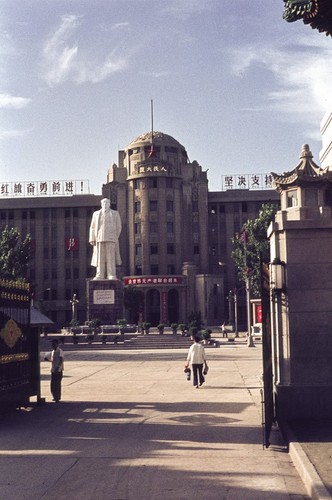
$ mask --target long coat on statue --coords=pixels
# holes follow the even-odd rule
[[[109,237],[105,240],[102,235],[101,218],[102,220],[102,209],[93,213],[92,219],[90,227],[89,237],[89,241],[93,246],[93,253],[91,262],[91,266],[98,267],[100,257],[97,243],[105,241],[115,242],[115,260],[116,265],[121,265],[122,262],[121,259],[118,240],[121,232],[121,219],[118,211],[110,209],[109,211],[111,224],[111,231],[109,231]]]

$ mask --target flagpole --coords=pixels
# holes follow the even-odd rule
[[[151,142],[153,145],[153,99],[151,99]]]

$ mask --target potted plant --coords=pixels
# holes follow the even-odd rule
[[[149,322],[143,322],[143,325],[142,326],[145,333],[145,334],[149,334],[149,331],[151,327],[151,323]]]
[[[73,336],[73,343],[75,344],[79,343],[78,342],[77,334],[81,333],[81,329],[79,326],[79,321],[76,319],[72,319],[69,324],[70,326],[70,330]]]
[[[203,339],[205,344],[208,344],[210,339],[211,339],[212,330],[210,329],[207,329],[203,330],[201,335]]]
[[[122,336],[125,332],[125,328],[127,325],[127,320],[125,319],[119,319],[117,320],[117,324],[119,327],[119,332]]]
[[[161,323],[157,325],[157,328],[159,332],[159,334],[163,334],[164,332],[165,324]]]
[[[183,323],[182,323],[178,325],[178,327],[181,332],[181,336],[185,336],[185,333],[187,329],[187,325]]]
[[[178,323],[173,323],[171,325],[171,329],[172,329],[174,336],[177,332],[178,326]]]

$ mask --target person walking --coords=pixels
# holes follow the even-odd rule
[[[191,365],[193,373],[193,383],[194,387],[198,389],[205,381],[203,373],[203,366],[204,364],[206,369],[208,368],[205,354],[205,350],[202,344],[201,345],[201,340],[200,336],[196,335],[193,337],[194,342],[189,349],[185,366],[186,369]],[[199,379],[199,384],[197,383]]]
[[[61,384],[63,375],[64,363],[64,358],[63,351],[59,347],[59,341],[55,338],[52,342],[52,346],[53,350],[52,350],[50,359],[45,357],[45,360],[50,361],[52,365],[51,366],[51,380],[50,387],[51,393],[53,397],[53,401],[58,402],[61,400]]]

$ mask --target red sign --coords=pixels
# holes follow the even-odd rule
[[[262,306],[260,305],[256,305],[256,322],[258,323],[262,323]]]
[[[125,277],[123,281],[125,286],[131,285],[142,286],[156,286],[165,285],[178,286],[184,284],[184,277],[180,275],[169,275],[167,276],[141,276]]]
[[[66,238],[65,241],[65,246],[67,251],[78,251],[79,249],[79,239],[77,238]]]

